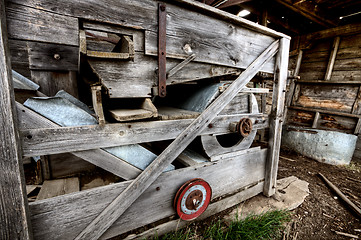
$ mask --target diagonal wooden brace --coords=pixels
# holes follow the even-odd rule
[[[272,58],[277,53],[279,46],[279,40],[276,40],[219,96],[209,107],[186,128],[160,155],[116,198],[102,212],[74,239],[99,239],[102,235],[134,202],[158,177],[161,174],[165,167],[175,160],[175,159],[223,109],[238,93],[258,72],[266,62]]]

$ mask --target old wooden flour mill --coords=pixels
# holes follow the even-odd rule
[[[101,1],[85,0],[9,0],[1,3],[1,101],[3,135],[7,140],[2,139],[3,150],[1,168],[7,170],[0,178],[10,183],[2,188],[2,205],[15,207],[4,209],[5,215],[14,221],[12,239],[33,234],[34,239],[108,239],[151,224],[156,228],[148,230],[148,234],[161,234],[186,225],[190,220],[203,219],[224,210],[260,193],[270,196],[274,194],[278,163],[288,65],[289,37],[236,16],[191,0],[162,1],[146,0]],[[113,174],[121,179],[116,183],[28,203],[23,187],[22,159],[32,157],[42,162],[45,157],[61,154],[79,158]],[[274,76],[273,90],[249,84],[260,73]],[[269,127],[268,147],[255,146],[254,141],[257,131]],[[260,102],[261,96],[272,92],[272,109],[268,115]],[[21,89],[21,85],[27,86],[23,90],[30,96],[15,101],[13,89]],[[67,171],[76,167],[69,162]],[[56,176],[55,165],[50,170]],[[146,235],[131,235],[138,238]]]

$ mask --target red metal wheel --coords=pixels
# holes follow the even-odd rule
[[[212,191],[210,186],[207,182],[202,179],[197,178],[186,182],[187,183],[183,184],[176,194],[174,201],[174,207],[179,217],[184,220],[190,221],[196,218],[202,214],[207,208],[211,199]]]

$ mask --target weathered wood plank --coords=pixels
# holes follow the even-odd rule
[[[22,166],[21,147],[17,130],[17,116],[15,106],[14,93],[12,83],[12,77],[10,61],[10,56],[5,15],[5,8],[4,1],[0,0],[0,91],[0,160],[0,211],[0,239],[32,239],[32,234],[30,222],[26,190],[23,170]]]
[[[75,177],[71,178],[68,178],[52,180],[48,180],[44,182],[38,195],[36,201],[41,200],[67,194],[80,191],[80,187],[79,178]]]
[[[355,100],[357,96],[359,87],[354,85],[324,85],[304,84],[300,84],[300,91],[296,101],[292,104],[295,106],[318,109],[331,110],[347,113],[351,113]]]
[[[11,0],[13,2],[32,7],[38,9],[42,9],[51,12],[69,16],[92,20],[123,25],[129,27],[133,27],[137,29],[147,29],[156,25],[154,21],[157,15],[157,2],[149,0],[136,1],[128,0],[119,1],[113,0],[109,0],[106,2],[100,2],[96,0],[80,0],[75,2],[70,0],[65,0],[60,2],[56,0]],[[264,35],[268,35],[276,38],[283,37],[290,38],[283,34],[255,23],[226,12],[201,3],[189,0],[179,0],[173,1],[166,0],[172,4],[177,3],[187,8],[201,12],[207,15],[222,19],[244,27],[260,33]],[[88,10],[92,8],[92,12]]]
[[[185,182],[192,178],[199,177],[203,179],[209,183],[213,190],[212,199],[237,191],[242,188],[251,185],[260,181],[264,178],[266,150],[261,150],[254,153],[218,161],[217,164],[207,163],[189,168],[185,168],[162,174],[123,215],[101,238],[107,239],[175,214],[173,207],[173,198],[179,187]],[[34,227],[34,234],[37,239],[72,239],[86,226],[120,193],[131,183],[128,181],[66,195],[32,203],[30,205]],[[215,170],[218,174],[214,174]]]
[[[34,156],[79,151],[92,149],[118,146],[139,143],[167,140],[176,138],[180,133],[186,129],[193,119],[184,119],[180,120],[157,121],[111,124],[107,124],[104,126],[99,126],[95,125],[91,126],[73,127],[61,127],[45,129],[26,129],[21,131],[21,139],[23,142],[23,156]],[[213,124],[199,134],[222,134],[231,133],[228,126],[232,122],[237,122],[241,119],[246,117],[259,122],[252,127],[256,129],[264,128],[268,126],[268,118],[263,114],[237,114],[239,115],[220,116],[210,123]]]
[[[159,119],[164,120],[169,120],[188,119],[192,119],[197,117],[201,114],[198,112],[197,112],[181,109],[169,107],[159,107],[158,110],[158,115]]]
[[[46,43],[32,42],[28,41],[27,44],[28,48],[29,64],[29,68],[32,70],[45,70],[76,71],[78,70],[79,54],[79,50],[77,46],[72,46]]]
[[[288,61],[290,40],[283,38],[280,41],[280,48],[276,58],[275,69],[275,79],[273,89],[272,104],[272,108],[270,116],[269,144],[269,150],[267,158],[266,167],[265,180],[264,191],[263,193],[267,196],[272,196],[275,192],[277,176],[280,146],[281,142],[282,124],[284,117],[283,115],[284,113],[285,91],[288,74]]]
[[[315,112],[319,111],[321,113],[331,114],[334,115],[343,116],[351,118],[360,118],[360,116],[355,114],[346,113],[333,111],[327,110],[320,110],[311,108],[299,107],[295,106],[291,106],[290,109],[305,111]]]
[[[61,44],[76,46],[78,46],[78,19],[73,17],[59,15],[45,11],[41,8],[31,8],[23,5],[17,4],[7,1],[6,12],[9,38],[12,38],[22,40],[28,40]]]
[[[94,149],[89,151],[80,151],[72,153],[72,154],[85,160],[110,172],[122,178],[127,180],[135,178],[141,171],[124,161],[105,151],[101,149]],[[19,125],[27,128],[50,127],[59,127],[58,125],[38,114],[18,103],[17,102],[17,107],[19,119]]]
[[[273,38],[265,35],[261,36],[255,32],[202,14],[196,14],[192,11],[186,11],[182,8],[171,5],[167,7],[167,15],[171,16],[167,20],[167,32],[172,33],[167,36],[167,57],[184,59],[188,57],[190,52],[196,54],[196,58],[192,61],[209,63],[244,69],[275,40]],[[157,56],[158,52],[157,44],[158,38],[157,29],[146,31],[145,44],[145,53],[150,55]],[[269,61],[261,71],[269,72],[273,72],[274,68],[274,61]],[[188,37],[193,32],[198,32],[190,38]]]
[[[261,182],[256,185],[241,191],[231,196],[210,204],[205,212],[195,220],[200,221],[205,219],[211,216],[215,213],[225,210],[238,204],[252,197],[253,197],[262,192],[263,186],[265,183]],[[193,222],[181,221],[177,220],[170,221],[138,234],[132,234],[127,236],[124,240],[139,239],[147,239],[156,236],[161,236],[167,233],[178,230],[192,223]]]
[[[218,98],[211,104],[207,108],[202,114],[198,117],[171,143],[145,170],[118,196],[74,239],[98,239],[135,201],[158,177],[167,165],[168,165],[176,158],[217,115],[259,71],[264,66],[266,62],[273,58],[278,50],[279,45],[279,41],[277,40],[270,45]],[[286,79],[287,77],[287,70],[286,72]]]

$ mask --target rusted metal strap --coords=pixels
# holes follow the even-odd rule
[[[161,3],[160,3],[158,7],[159,9],[158,20],[158,92],[160,97],[165,97],[166,95],[166,80],[167,76],[166,67],[166,5]]]

